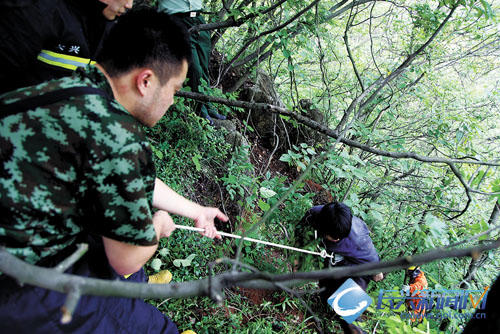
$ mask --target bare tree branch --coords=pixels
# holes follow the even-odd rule
[[[263,32],[249,40],[248,42],[243,45],[233,58],[233,59],[229,61],[224,70],[221,76],[224,76],[230,69],[233,64],[247,49],[252,43],[264,36],[280,30],[293,22],[299,18],[305,13],[315,6],[320,0],[314,0],[314,1],[285,22],[269,30]]]
[[[88,249],[88,245],[86,244],[79,244],[76,251],[71,255],[63,261],[57,265],[54,269],[60,272],[63,272],[73,265],[79,259],[86,253]]]
[[[426,42],[419,48],[415,52],[410,55],[393,71],[386,77],[382,79],[382,78],[376,81],[378,86],[372,94],[365,100],[361,103],[361,95],[365,95],[366,91],[365,91],[353,101],[345,112],[341,120],[336,128],[337,131],[343,127],[352,112],[356,106],[360,103],[359,109],[361,110],[368,106],[377,96],[381,90],[393,80],[400,76],[404,71],[425,48],[431,44],[431,43],[439,33],[452,16],[454,12],[458,6],[458,1],[452,8],[450,12],[447,16]]]
[[[81,291],[78,284],[75,284],[68,287],[67,292],[67,297],[65,302],[61,309],[62,313],[61,323],[64,324],[71,322],[73,313],[81,297]]]
[[[221,22],[210,23],[197,25],[189,29],[191,33],[200,31],[209,30],[221,29],[240,26],[244,24],[250,20],[254,19],[262,15],[264,15],[272,11],[289,0],[280,0],[271,6],[261,11],[247,15],[238,19],[236,19],[232,16],[225,21]]]
[[[294,118],[299,122],[317,131],[335,139],[339,136],[338,132],[327,127],[307,117],[284,108],[270,104],[226,99],[192,92],[187,92],[183,91],[177,93],[176,96],[193,99],[204,102],[212,102],[240,108],[266,111],[276,113]],[[397,159],[411,159],[428,163],[445,163],[482,165],[500,167],[500,162],[492,161],[482,161],[463,158],[448,159],[439,157],[428,157],[412,152],[395,152],[382,150],[369,146],[363,144],[354,140],[343,138],[339,141],[346,145],[357,148],[376,155],[389,157]]]
[[[262,53],[268,46],[272,44],[271,40],[265,42],[256,48],[256,51],[250,54],[243,59],[234,63],[233,68],[240,67],[258,57],[260,61],[262,61],[269,57],[278,46],[273,46],[268,50]],[[350,8],[355,5],[366,3],[375,0],[354,1],[349,5],[339,10],[337,10],[348,2],[347,0],[343,0],[338,3],[332,7],[329,11],[334,13],[330,15],[326,18],[322,18],[319,22],[316,22],[316,26],[317,25],[328,22],[330,20],[340,15]],[[288,34],[292,38],[299,34],[303,30],[305,26],[304,24],[299,24],[294,26]]]
[[[442,163],[448,165],[464,188],[467,198],[467,202],[464,208],[456,215],[448,219],[451,220],[457,218],[466,212],[472,200],[471,192],[477,192],[469,187],[455,164],[471,164],[491,166],[500,166],[499,162],[485,162],[477,160],[463,159],[449,159],[437,157],[431,157],[423,156],[413,152],[394,152],[378,149],[373,147],[348,138],[342,137],[340,142],[349,146],[354,147],[373,154],[398,159],[411,159],[427,163]],[[274,105],[263,103],[254,103],[243,101],[233,101],[221,98],[190,92],[178,92],[177,96],[195,99],[201,101],[219,103],[242,108],[263,110],[292,117],[301,123],[317,131],[335,139],[339,139],[339,132],[331,129],[302,115]],[[361,98],[371,90],[369,86],[357,99]]]
[[[16,279],[19,283],[32,285],[64,293],[70,293],[75,285],[79,287],[81,295],[115,296],[131,298],[152,298],[156,299],[171,298],[183,298],[197,296],[208,296],[210,288],[208,278],[179,283],[159,284],[150,284],[120,281],[111,281],[102,279],[90,278],[61,273],[53,269],[36,266],[25,262],[7,252],[4,248],[0,248],[0,271]],[[286,286],[292,286],[325,278],[338,278],[363,276],[383,272],[389,272],[402,269],[412,265],[420,265],[442,259],[468,257],[478,258],[482,252],[500,248],[500,238],[495,241],[463,249],[436,249],[412,256],[407,256],[383,262],[369,263],[346,267],[338,267],[308,272],[297,272],[282,274],[278,274],[247,272],[225,272],[211,277],[212,284],[217,283],[223,288],[227,288],[235,286],[268,289],[276,289],[276,282],[280,282]]]
[[[363,82],[361,78],[351,51],[350,46],[349,48],[348,34],[349,28],[353,21],[355,17],[355,14],[353,17],[352,12],[352,8],[351,11],[344,33],[343,37],[348,56],[350,60],[355,74],[362,91],[366,90],[365,89]]]

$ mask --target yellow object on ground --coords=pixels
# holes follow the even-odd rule
[[[197,333],[191,330],[187,330],[185,331],[184,331],[180,334],[197,334]]]
[[[149,276],[148,283],[153,284],[164,284],[169,283],[172,279],[172,275],[170,271],[168,270],[162,270],[156,274]]]

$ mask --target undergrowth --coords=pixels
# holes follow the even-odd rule
[[[239,234],[250,231],[250,237],[293,246],[300,240],[307,249],[318,251],[310,230],[297,229],[297,223],[313,203],[315,194],[306,190],[303,184],[280,205],[263,225],[254,226],[289,188],[292,181],[272,170],[258,175],[249,158],[249,148],[233,148],[224,141],[225,130],[212,128],[207,122],[192,113],[193,103],[180,99],[155,128],[148,130],[152,145],[158,177],[179,193],[201,204],[220,207],[222,202],[228,206],[231,223],[218,229]],[[281,291],[262,294],[260,290],[247,290],[235,288],[225,291],[225,300],[219,306],[207,297],[199,297],[149,301],[172,319],[181,331],[191,329],[198,333],[318,333],[318,329],[311,314],[298,298]],[[220,258],[234,258],[239,244],[235,239],[210,240],[190,231],[178,230],[170,238],[162,239],[157,252],[146,266],[146,271],[151,274],[164,269],[171,270],[175,283],[205,278],[209,275],[208,264]],[[457,241],[444,233],[435,217],[427,218],[426,224],[415,225],[395,219],[394,223],[383,220],[384,208],[375,201],[363,202],[353,192],[343,201],[353,208],[354,214],[363,218],[372,231],[372,239],[382,258],[393,258],[399,256],[400,249],[391,245],[401,229],[412,232],[420,238],[408,239],[409,250],[421,250],[438,243]],[[438,333],[439,322],[413,324],[401,320],[396,311],[389,314],[375,308],[379,289],[399,289],[403,283],[403,275],[401,271],[387,274],[385,280],[377,284],[371,282],[367,291],[374,302],[355,324],[367,331],[377,330],[384,333]],[[240,261],[258,270],[273,273],[287,273],[293,270],[308,271],[322,268],[322,258],[312,256],[300,256],[292,252],[246,242],[242,246]],[[331,152],[326,160],[313,169],[311,178],[341,199],[354,175],[359,179],[370,177],[360,168],[364,163],[357,155]],[[467,259],[453,259],[421,266],[429,279],[429,288],[452,287],[460,281]],[[321,304],[318,295],[307,293],[318,289],[317,283],[310,283],[297,289],[303,293],[302,299],[318,317],[325,332],[335,333],[342,331],[330,308]],[[294,147],[280,158],[292,167],[302,171],[321,147],[315,148],[303,144]],[[448,327],[448,333],[459,333],[465,321],[454,320]],[[476,285],[493,279],[497,259],[492,256],[491,275],[480,278]],[[215,274],[228,270],[230,265],[222,263],[214,266]],[[185,218],[173,217],[178,224],[193,225]]]

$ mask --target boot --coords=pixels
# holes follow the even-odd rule
[[[165,284],[169,283],[172,279],[172,275],[170,271],[168,270],[163,270],[153,275],[149,276],[148,281],[149,284]]]

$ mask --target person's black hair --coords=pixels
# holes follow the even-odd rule
[[[104,41],[102,49],[96,58],[97,63],[99,63],[111,77],[118,77],[136,68],[145,67],[150,67],[159,78],[161,84],[165,84],[173,75],[177,75],[181,69],[183,61],[190,62],[191,58],[191,50],[188,31],[182,23],[176,18],[167,14],[158,12],[153,9],[145,7],[133,10],[119,18]]]
[[[352,213],[350,208],[345,204],[338,202],[333,202],[323,206],[316,218],[316,228],[321,236],[329,236],[335,239],[342,239],[348,236],[350,232],[352,224]]]

